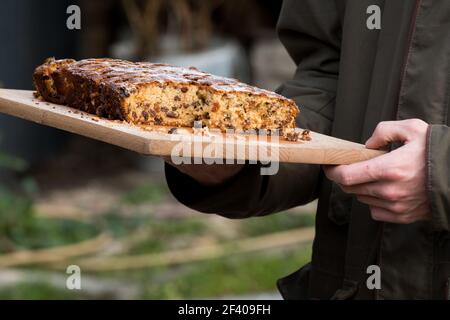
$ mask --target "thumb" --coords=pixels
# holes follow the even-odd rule
[[[378,124],[371,137],[367,140],[365,144],[367,148],[373,149],[377,149],[387,145],[392,142],[403,142],[407,141],[409,136],[408,132],[401,123],[403,121],[385,121]]]

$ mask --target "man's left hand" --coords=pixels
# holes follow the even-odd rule
[[[401,223],[406,224],[421,220],[430,219],[430,212],[426,188],[426,144],[428,124],[418,118],[399,121],[389,121],[379,123],[372,136],[366,143],[367,148],[377,149],[387,145],[391,142],[403,142],[402,146],[384,155],[365,161],[348,165],[332,166],[324,166],[324,170],[327,177],[338,184],[344,192],[354,194],[360,202],[369,205],[373,220],[395,223]]]

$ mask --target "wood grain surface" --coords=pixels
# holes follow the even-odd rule
[[[323,164],[347,164],[369,159],[381,155],[384,151],[367,149],[363,145],[312,132],[311,133],[312,141],[290,142],[278,137],[273,137],[238,134],[225,134],[211,131],[206,133],[200,130],[195,133],[189,128],[178,128],[175,133],[169,134],[170,127],[156,126],[148,126],[142,127],[119,121],[104,119],[66,106],[49,103],[34,97],[32,91],[5,89],[0,89],[0,112],[6,114],[70,132],[115,145],[146,155],[169,156],[173,151],[178,156],[191,157],[258,160],[266,161],[279,159],[280,162]]]

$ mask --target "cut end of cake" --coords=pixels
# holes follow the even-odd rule
[[[67,85],[64,80],[65,80],[62,76],[61,71],[70,64],[77,62],[72,59],[54,60],[56,58],[52,57],[46,59],[43,64],[37,67],[33,75],[33,82],[38,93],[44,100],[55,103],[64,104],[67,91]]]

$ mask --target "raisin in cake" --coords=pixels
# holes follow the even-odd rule
[[[291,100],[274,93],[244,84],[236,80],[216,76],[202,72],[194,68],[184,68],[167,65],[141,62],[133,62],[111,59],[89,59],[77,61],[71,59],[57,60],[50,58],[36,68],[33,78],[38,93],[47,101],[62,104],[104,117],[123,120],[131,123],[149,125],[154,124],[175,127],[191,127],[195,121],[201,121],[203,125],[211,128],[248,130],[253,129],[284,129],[295,128],[295,119],[299,111],[295,103]]]

